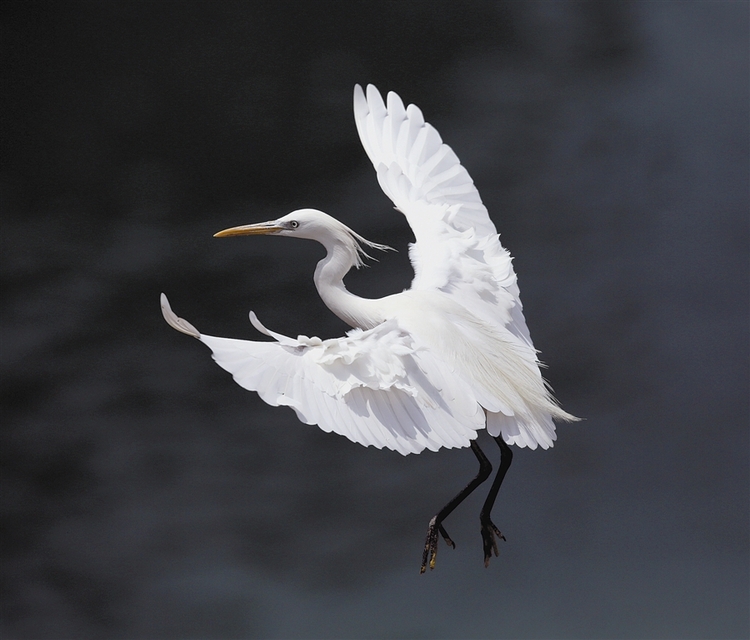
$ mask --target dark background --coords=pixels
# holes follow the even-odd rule
[[[748,636],[748,2],[346,2],[30,2],[2,4],[2,238],[2,432],[2,638],[220,638],[284,637],[501,638],[739,638]],[[375,84],[419,105],[471,172],[506,245],[514,255],[529,326],[562,406],[587,420],[559,428],[559,444],[549,452],[519,450],[496,507],[495,520],[509,539],[486,571],[482,565],[477,496],[447,521],[458,549],[441,547],[435,572],[417,575],[428,518],[476,471],[467,449],[411,456],[365,448],[298,422],[289,409],[273,409],[234,384],[201,345],[167,328],[160,315],[157,294],[167,292],[177,312],[209,334],[258,338],[246,318],[251,307],[271,329],[294,335],[340,336],[345,328],[320,302],[311,281],[320,246],[276,238],[213,240],[212,233],[227,226],[265,220],[306,205],[326,210],[370,239],[399,249],[346,281],[355,292],[377,297],[409,286],[408,228],[381,192],[357,137],[350,109],[354,82]]]

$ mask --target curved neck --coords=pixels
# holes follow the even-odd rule
[[[377,300],[362,298],[351,293],[347,290],[343,282],[344,277],[354,264],[355,258],[347,248],[337,243],[323,243],[327,250],[327,256],[318,263],[314,275],[314,282],[321,298],[328,308],[341,319],[354,328],[369,329],[379,324],[384,320],[377,311]]]

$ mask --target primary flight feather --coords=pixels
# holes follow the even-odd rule
[[[173,328],[199,339],[212,350],[214,359],[244,388],[258,392],[266,403],[291,407],[303,423],[316,424],[366,446],[384,447],[406,454],[431,449],[471,446],[480,463],[480,472],[471,484],[432,519],[421,570],[434,566],[438,531],[453,546],[441,522],[469,492],[489,475],[488,461],[475,442],[479,430],[486,429],[502,449],[503,462],[480,518],[486,563],[501,534],[489,519],[489,511],[511,458],[509,445],[550,448],[556,438],[553,419],[576,420],[557,405],[540,374],[539,362],[525,322],[513,265],[467,171],[414,104],[406,107],[393,91],[384,100],[373,85],[365,93],[358,84],[354,91],[354,114],[358,133],[381,186],[410,224],[416,239],[408,252],[416,275],[409,290],[379,299],[360,298],[347,291],[342,279],[352,267],[360,267],[367,248],[388,248],[368,241],[332,217],[314,209],[297,210],[273,221],[236,227],[216,233],[217,237],[244,235],[276,235],[316,240],[328,250],[315,269],[314,282],[322,299],[332,312],[354,328],[342,338],[324,340],[302,336],[291,338],[267,330],[251,312],[251,323],[273,341],[248,341],[204,335],[173,313],[164,293],[160,299],[165,319]]]

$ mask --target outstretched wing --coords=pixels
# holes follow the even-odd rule
[[[216,362],[231,374],[240,386],[258,393],[263,400],[273,406],[283,405],[293,408],[302,422],[319,425],[326,432],[335,432],[365,446],[386,447],[404,454],[436,449],[468,446],[478,430],[484,428],[484,414],[469,387],[450,371],[448,367],[416,344],[412,335],[401,329],[395,321],[389,321],[367,331],[353,330],[346,337],[328,340],[300,336],[295,339],[268,331],[251,312],[251,321],[258,330],[273,338],[274,342],[256,342],[203,335],[187,322],[173,313],[163,293],[161,303],[165,320],[175,329],[197,338],[211,349]]]
[[[438,132],[425,121],[419,108],[412,104],[405,108],[399,96],[388,92],[386,105],[376,87],[368,85],[366,95],[358,84],[354,91],[354,115],[360,139],[376,170],[381,187],[407,219],[417,240],[410,248],[410,258],[416,274],[411,288],[425,290],[436,289],[456,297],[461,304],[482,320],[507,329],[529,347],[533,346],[526,326],[510,255],[500,244],[497,232],[470,176],[450,147],[443,143]]]

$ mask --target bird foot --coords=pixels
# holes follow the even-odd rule
[[[443,526],[437,522],[437,515],[431,519],[429,524],[421,566],[420,570],[420,574],[424,574],[428,565],[431,571],[435,566],[438,544],[438,531],[448,545],[455,550],[455,544],[452,540]]]
[[[504,541],[506,540],[500,531],[489,518],[481,518],[481,533],[483,542],[484,556],[484,561],[485,567],[488,567],[493,553],[496,557],[499,555],[497,543],[498,538]]]

